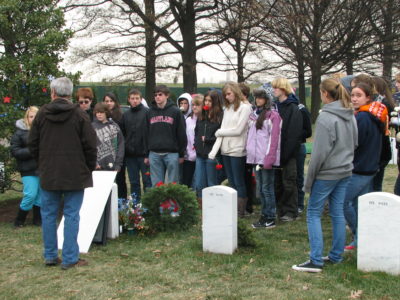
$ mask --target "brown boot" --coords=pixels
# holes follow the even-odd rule
[[[237,198],[238,202],[238,214],[239,218],[244,218],[245,214],[245,211],[247,202],[247,198],[239,197]]]

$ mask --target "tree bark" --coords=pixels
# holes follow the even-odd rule
[[[153,27],[145,23],[145,34],[146,44],[145,48],[146,54],[146,76],[145,93],[145,97],[150,104],[153,99],[153,96],[156,84],[156,56],[155,52],[156,48],[156,41],[154,35],[154,31]],[[153,20],[155,15],[154,0],[145,0],[145,14]]]

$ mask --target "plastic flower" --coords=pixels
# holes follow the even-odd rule
[[[6,97],[3,97],[3,103],[10,103],[10,102],[12,98],[8,96],[4,96]]]
[[[146,177],[147,176],[150,176],[150,172],[145,172]]]
[[[45,88],[42,88],[42,92],[45,93],[47,93],[47,88],[43,87]]]
[[[159,182],[154,186],[159,187],[165,184],[161,181]]]
[[[217,170],[221,170],[223,167],[223,165],[221,164],[217,164],[216,167]]]
[[[207,111],[211,108],[209,106],[205,105],[203,106],[203,110]]]

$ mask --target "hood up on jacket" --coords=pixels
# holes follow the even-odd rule
[[[45,118],[52,122],[59,123],[65,122],[70,116],[73,111],[76,107],[73,103],[66,99],[59,98],[54,100],[48,104],[44,106],[44,112]]]
[[[16,128],[18,129],[25,130],[29,130],[29,129],[25,123],[23,119],[20,119],[16,121]]]
[[[188,107],[188,111],[184,113],[185,120],[191,114],[192,110],[192,96],[188,93],[183,93],[183,94],[179,96],[177,100],[177,105],[179,109],[180,107],[180,102],[183,100],[187,100],[189,105]]]

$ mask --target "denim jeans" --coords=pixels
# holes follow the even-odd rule
[[[306,147],[304,143],[300,145],[300,148],[296,159],[297,173],[297,180],[298,200],[298,208],[300,209],[304,209],[304,198],[305,194],[303,190],[304,182],[304,166],[306,155]]]
[[[38,176],[24,176],[22,177],[23,187],[23,197],[21,202],[20,205],[21,210],[28,211],[32,209],[33,205],[41,207],[40,185],[40,180]]]
[[[158,182],[169,183],[174,182],[179,183],[179,153],[169,153],[161,154],[154,152],[150,151],[149,155],[150,165],[150,170],[151,182],[154,187]],[[165,178],[166,173],[167,175],[167,182]]]
[[[195,184],[196,192],[198,197],[202,197],[202,189],[219,184],[218,180],[216,167],[217,163],[215,160],[211,160],[207,158],[196,157],[195,174]]]
[[[332,240],[332,246],[328,256],[334,262],[339,262],[343,259],[341,256],[344,250],[346,237],[345,220],[343,212],[343,207],[346,190],[350,179],[350,177],[336,180],[315,180],[313,184],[308,204],[307,213],[307,221],[310,249],[310,259],[314,264],[322,266],[323,262],[322,258],[323,252],[323,235],[321,223],[321,215],[323,211],[326,200],[329,199],[329,212],[331,219],[333,235]]]
[[[245,198],[247,197],[246,187],[244,178],[245,170],[246,157],[237,157],[222,155],[223,165],[225,169],[228,179],[230,187],[234,188],[238,192],[238,197]]]
[[[140,175],[141,173],[143,185],[144,190],[151,187],[151,180],[149,175],[146,175],[147,172],[149,172],[149,168],[144,162],[144,157],[136,157],[126,156],[125,159],[126,167],[127,165],[128,174],[131,186],[131,193],[136,193],[138,202],[140,200],[141,192]]]
[[[358,213],[358,197],[370,192],[371,188],[371,183],[373,179],[374,175],[361,175],[353,173],[350,179],[346,192],[344,206],[344,213],[347,223],[352,231],[354,239],[352,245],[357,246],[357,235]]]
[[[270,220],[274,220],[276,217],[276,209],[274,179],[274,175],[275,171],[272,169],[262,169],[256,172],[257,181],[259,182],[259,187],[258,185],[260,195],[261,205],[261,211],[263,216]]]
[[[79,214],[83,199],[84,190],[66,191],[50,191],[42,189],[41,193],[42,197],[42,205],[41,209],[42,223],[42,232],[44,244],[44,256],[45,260],[52,260],[58,257],[57,228],[57,221],[59,206],[63,197],[64,201],[64,209],[63,213],[64,217],[64,240],[62,250],[62,261],[63,265],[76,263],[79,259],[79,248],[77,240],[79,229],[80,214]]]

